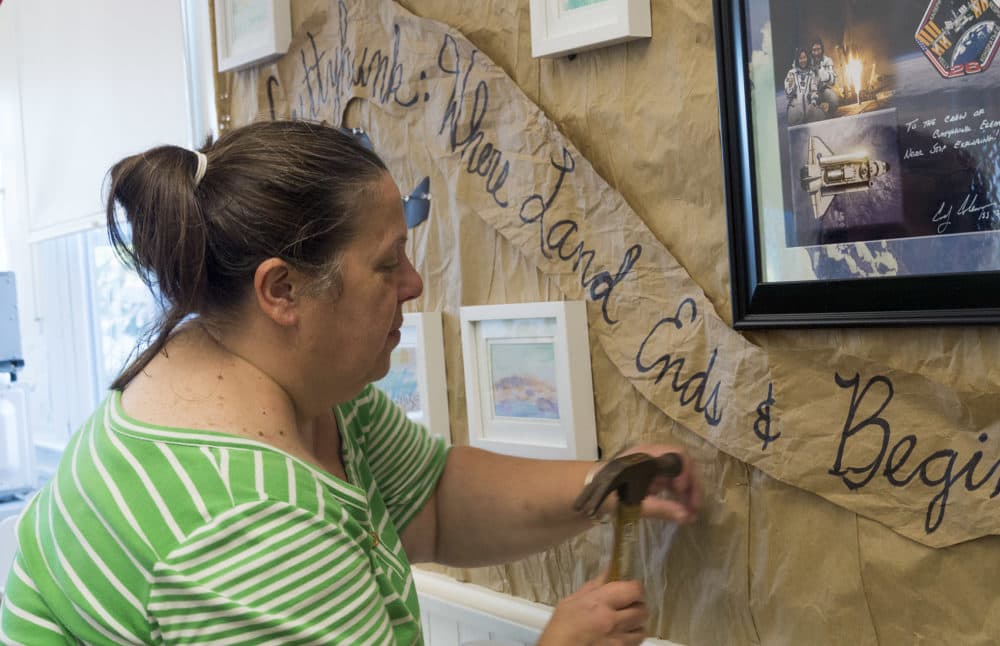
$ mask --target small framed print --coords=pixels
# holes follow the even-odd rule
[[[612,45],[640,38],[647,38],[651,36],[650,0],[530,0],[531,43],[533,57],[556,57],[590,49]]]
[[[234,71],[268,62],[285,54],[291,42],[291,25],[290,0],[214,0],[218,72]]]
[[[374,384],[403,409],[410,419],[427,427],[431,433],[441,437],[450,445],[450,430],[443,342],[443,332],[440,312],[404,313],[404,323],[400,329],[401,340],[391,355],[391,364],[388,375]]]
[[[592,460],[598,458],[586,310],[584,301],[475,306],[462,307],[460,311],[470,445],[500,453],[531,458]]]

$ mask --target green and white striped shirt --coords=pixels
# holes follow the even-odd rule
[[[431,495],[444,466],[447,447],[413,422],[381,392],[369,385],[354,401],[336,408],[349,484],[264,443],[222,433],[151,426],[130,418],[122,411],[120,392],[113,392],[69,443],[55,476],[30,502],[18,525],[18,550],[0,611],[2,643],[31,645],[76,643],[115,644],[420,644],[419,607],[409,565],[398,535]]]

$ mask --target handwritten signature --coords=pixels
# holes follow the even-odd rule
[[[932,217],[932,222],[937,224],[937,233],[941,234],[946,232],[952,223],[952,216],[969,216],[981,219],[990,215],[982,212],[992,209],[996,206],[997,202],[992,202],[982,205],[977,204],[979,197],[975,192],[966,195],[956,210],[953,204],[946,201],[941,202],[936,212]]]

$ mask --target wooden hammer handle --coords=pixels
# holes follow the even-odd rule
[[[608,578],[609,582],[635,579],[635,565],[637,551],[641,504],[626,504],[620,502],[617,507],[614,528],[614,541]]]

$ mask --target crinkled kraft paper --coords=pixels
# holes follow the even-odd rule
[[[404,193],[429,175],[432,197],[431,218],[411,231],[409,249],[425,279],[425,293],[411,309],[444,311],[449,400],[455,443],[464,443],[465,402],[457,310],[464,305],[570,299],[587,300],[599,442],[606,456],[636,441],[667,441],[684,446],[698,459],[708,496],[698,525],[679,529],[648,522],[642,544],[658,634],[693,644],[785,644],[940,643],[941,635],[966,635],[954,643],[973,643],[1000,628],[989,601],[968,591],[996,568],[997,492],[1000,487],[1000,411],[991,359],[1000,347],[995,330],[895,330],[813,331],[740,334],[728,323],[728,270],[718,139],[711,7],[705,3],[653,2],[654,39],[546,63],[530,60],[526,3],[487,2],[475,7],[453,0],[413,2],[414,10],[455,25],[416,16],[390,1],[293,2],[293,46],[277,63],[224,77],[233,122],[287,116],[364,127]],[[551,604],[597,572],[611,539],[600,526],[566,545],[508,567],[467,572],[465,577]],[[474,45],[457,29],[463,24],[482,44]]]

